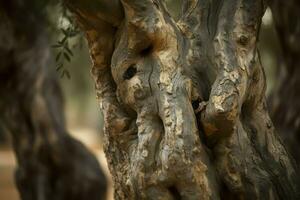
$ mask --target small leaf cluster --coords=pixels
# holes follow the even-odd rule
[[[60,73],[61,78],[67,77],[69,79],[71,78],[69,70],[66,68],[65,63],[68,62],[70,63],[74,55],[73,51],[72,50],[77,44],[70,46],[70,40],[78,36],[80,36],[80,31],[78,27],[74,25],[75,23],[72,16],[70,16],[70,14],[63,6],[62,13],[62,18],[66,19],[69,23],[68,27],[61,28],[59,29],[60,35],[62,35],[61,39],[56,42],[52,47],[57,51],[55,59],[56,63],[56,71]]]

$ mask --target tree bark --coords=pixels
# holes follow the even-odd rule
[[[298,43],[300,39],[300,5],[298,1],[294,0],[283,1],[273,0],[271,4],[272,11],[283,54],[282,56],[278,58],[279,61],[277,73],[278,78],[277,79],[274,92],[271,96],[270,101],[271,115],[275,125],[289,150],[296,160],[299,165],[300,161],[300,151],[299,147],[300,141],[300,119],[299,115],[300,111],[300,67],[300,49]]]
[[[0,122],[12,134],[13,145],[18,165],[15,176],[16,184],[22,200],[63,200],[67,199],[78,200],[90,199],[94,200],[105,199],[106,184],[104,175],[95,157],[78,141],[72,138],[67,132],[64,121],[62,92],[58,82],[55,70],[51,68],[49,43],[43,19],[32,9],[34,5],[27,1],[11,1],[0,3],[0,57],[1,61],[0,68],[0,78],[1,82],[0,93]]]
[[[299,186],[298,173],[295,165],[276,134],[266,108],[265,91],[266,86],[264,73],[256,46],[262,17],[265,10],[265,2],[261,0],[228,0],[224,1],[190,0],[184,1],[182,16],[177,22],[169,15],[163,1],[157,0],[85,1],[81,0],[71,1],[66,0],[66,4],[74,14],[79,24],[86,34],[93,63],[92,73],[96,83],[96,88],[105,121],[105,150],[115,189],[115,199],[299,199]]]

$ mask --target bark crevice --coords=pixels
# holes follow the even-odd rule
[[[296,199],[299,195],[297,171],[286,151],[277,137],[265,106],[265,77],[257,51],[257,39],[262,16],[265,10],[265,2],[261,0],[195,1],[197,0],[185,1],[183,15],[177,23],[172,19],[161,1],[139,0],[122,0],[125,15],[119,28],[117,36],[100,33],[99,30],[104,30],[105,26],[92,30],[105,40],[115,44],[108,55],[104,53],[108,46],[100,47],[100,42],[89,37],[90,48],[96,45],[102,50],[101,58],[107,60],[105,68],[112,71],[106,77],[117,86],[109,91],[112,95],[118,93],[118,99],[106,99],[104,94],[100,95],[100,101],[115,105],[113,110],[103,107],[106,117],[106,140],[110,142],[106,147],[111,173],[114,178],[116,199],[176,199],[178,192],[181,199],[221,199],[234,197],[240,199],[277,199],[281,198]],[[129,151],[124,148],[113,135],[122,135],[127,122],[136,120],[137,134]],[[137,72],[125,80],[121,78],[124,72],[133,64]],[[136,113],[136,118],[125,114],[129,107]],[[94,69],[101,61],[93,58]],[[141,53],[150,46],[150,53]],[[101,76],[105,74],[96,74],[96,80]],[[120,155],[126,155],[121,162]],[[114,124],[115,120],[124,124]],[[205,141],[198,135],[204,135]],[[93,17],[87,15],[86,20]],[[123,113],[120,117],[115,113]],[[122,116],[126,116],[126,120],[122,120]],[[97,90],[103,90],[100,85]],[[99,19],[98,24],[103,23]],[[83,31],[89,31],[83,27]]]

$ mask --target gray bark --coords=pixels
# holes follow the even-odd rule
[[[300,82],[300,49],[298,43],[300,39],[300,3],[295,0],[282,1],[274,0],[271,3],[272,11],[283,55],[278,58],[277,81],[276,80],[275,90],[271,96],[270,101],[270,105],[271,115],[275,125],[289,150],[296,160],[299,165],[300,162],[300,151],[299,147],[300,141],[300,86],[299,88]]]
[[[35,5],[22,1],[0,2],[0,57],[1,61],[0,68],[0,122],[12,134],[13,146],[17,161],[17,169],[15,175],[15,181],[22,200],[63,200],[67,199],[78,200],[90,199],[94,200],[104,199],[106,187],[105,177],[95,157],[81,143],[70,136],[65,127],[63,112],[63,102],[61,90],[53,67],[51,68],[49,45],[43,19],[31,8]]]
[[[97,93],[105,120],[105,151],[115,187],[115,199],[299,199],[298,173],[295,165],[276,134],[266,108],[265,91],[266,86],[264,71],[261,65],[257,48],[257,42],[261,20],[265,10],[265,2],[261,0],[228,0],[224,1],[190,0],[184,1],[182,17],[177,22],[169,15],[163,1],[155,0],[78,1],[66,1],[67,5],[74,14],[87,38],[93,63],[92,73],[95,79]]]

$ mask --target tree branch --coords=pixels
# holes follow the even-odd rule
[[[262,16],[264,12],[263,1],[252,1],[243,0],[239,1],[225,1],[221,9],[220,13],[217,32],[214,41],[215,56],[218,73],[215,83],[213,84],[208,105],[202,119],[206,133],[209,136],[216,134],[220,136],[225,135],[230,135],[233,131],[237,118],[240,114],[241,107],[245,99],[246,90],[249,88],[249,80],[252,76],[253,71],[252,67],[256,59],[256,46],[257,38]]]

